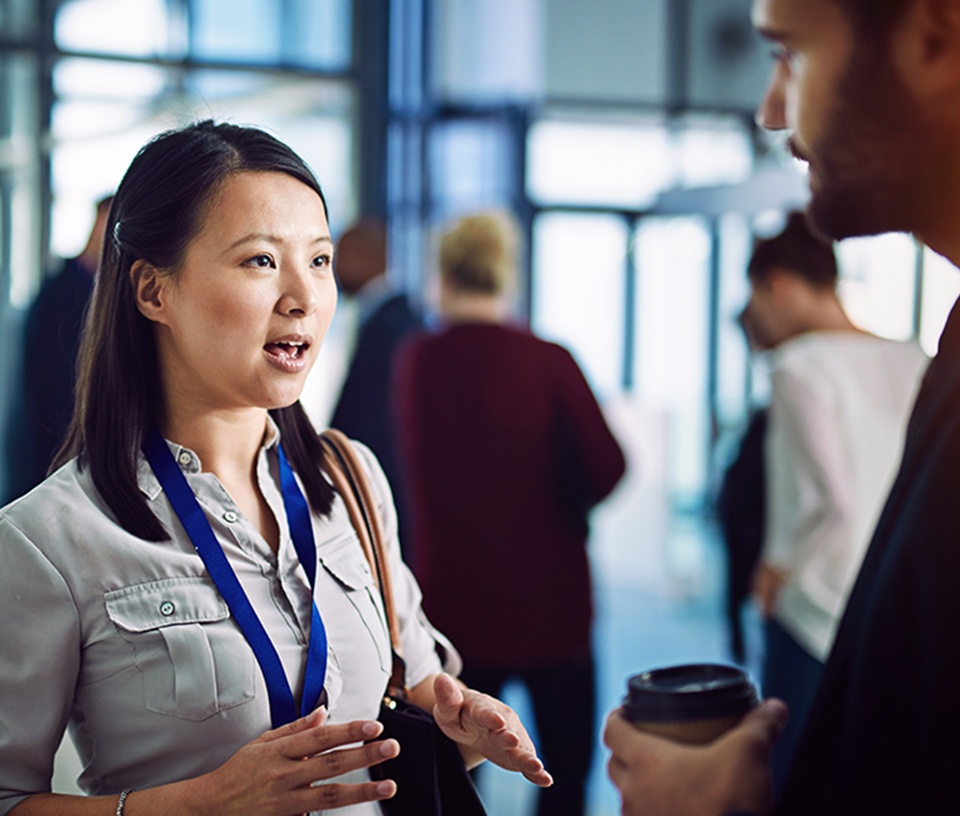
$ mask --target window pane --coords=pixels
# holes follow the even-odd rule
[[[321,3],[314,0],[296,0],[297,14],[292,26],[287,26],[291,34],[286,40],[285,61],[309,67],[323,68],[329,70],[345,70],[349,68],[352,60],[352,28],[351,24],[352,4],[349,0],[325,0]]]
[[[38,186],[39,182],[40,140],[37,131],[38,116],[36,95],[38,63],[32,55],[11,55],[0,59],[0,96],[6,103],[0,113],[0,208],[3,220],[0,225],[0,280],[8,290],[0,295],[0,310],[5,306],[8,293],[10,304],[16,307],[24,306],[31,298],[39,282],[40,259]]]
[[[675,140],[678,164],[679,184],[684,187],[701,187],[725,184],[736,184],[744,181],[750,176],[753,162],[753,150],[747,130],[741,122],[718,121],[687,122],[676,131]]]
[[[625,260],[628,235],[626,224],[620,219],[608,216],[551,214],[536,218],[533,231],[532,324],[534,330],[546,338],[562,343],[574,353],[593,387],[600,392],[615,393],[620,390],[625,306]]]
[[[498,206],[507,206],[510,202],[514,170],[511,154],[510,131],[501,122],[480,120],[443,123],[433,128],[429,136],[430,187],[435,217],[442,220],[463,212]]]
[[[175,54],[181,50],[174,47],[171,36],[172,26],[168,24],[167,4],[162,0],[66,0],[57,11],[54,30],[55,43],[62,49],[69,50],[146,57]]]
[[[638,277],[637,294],[636,369],[634,379],[638,396],[646,406],[665,415],[670,429],[668,457],[668,482],[671,493],[678,500],[693,500],[702,495],[706,485],[708,469],[709,427],[707,384],[708,370],[709,284],[710,238],[705,225],[698,219],[691,218],[645,219],[637,231],[635,250]]]
[[[528,146],[528,187],[531,197],[544,203],[567,204],[593,204],[602,206],[640,208],[652,206],[660,193],[676,187],[699,187],[741,183],[749,177],[754,162],[750,133],[741,121],[724,117],[695,116],[667,125],[659,120],[600,122],[546,119],[532,126]]]
[[[65,60],[56,72],[59,101],[53,109],[54,152],[52,157],[53,197],[52,248],[57,255],[73,255],[82,245],[92,202],[115,187],[139,147],[159,132],[203,117],[263,127],[291,145],[316,172],[323,187],[330,212],[331,227],[335,232],[356,215],[352,95],[346,83],[232,71],[185,71],[94,60]],[[118,88],[119,97],[110,97],[110,88]]]
[[[3,191],[7,211],[5,215],[9,219],[8,228],[9,247],[6,256],[9,261],[11,276],[10,303],[15,306],[26,306],[32,296],[39,281],[36,275],[40,254],[38,250],[39,236],[39,225],[37,215],[39,206],[35,180],[25,173],[17,173],[4,180],[4,184],[10,184]]]
[[[33,0],[6,0],[0,4],[0,33],[7,37],[22,37],[35,32],[41,6]]]
[[[841,278],[838,290],[842,302],[852,320],[861,327],[879,335],[896,339],[907,339],[913,335],[914,308],[917,259],[917,246],[912,238],[903,234],[888,234],[875,237],[844,240],[837,245],[837,254],[841,269]]]
[[[191,5],[190,52],[195,58],[242,62],[279,63],[281,59],[281,22],[276,3],[271,0],[195,0]]]
[[[930,356],[936,353],[941,332],[952,307],[960,292],[960,278],[955,267],[940,255],[927,248],[924,252],[920,337],[923,348]]]
[[[60,99],[115,100],[143,100],[147,103],[162,95],[171,76],[171,72],[156,66],[100,59],[65,58],[57,61],[53,71],[53,83],[55,95]],[[85,127],[98,127],[94,121]]]
[[[531,197],[544,203],[568,203],[634,207],[650,206],[659,193],[673,185],[676,175],[667,129],[659,124],[604,124],[573,122],[543,121],[531,127],[528,145],[528,187]]]
[[[190,52],[196,58],[231,62],[275,64],[341,70],[349,66],[351,51],[350,1],[346,0],[290,0],[282,4],[272,0],[192,0]]]
[[[38,61],[33,55],[12,54],[7,56],[0,56],[0,97],[5,103],[0,108],[0,138],[9,139],[11,143],[5,147],[6,155],[0,154],[0,163],[18,163],[22,152],[34,149],[37,145],[37,123],[39,119],[38,101],[36,93],[38,78]]]
[[[737,319],[749,297],[749,286],[746,269],[752,246],[752,238],[748,220],[741,215],[729,215],[720,221],[720,272],[719,313],[717,347],[717,402],[718,420],[722,429],[739,427],[747,412],[747,385],[750,378],[750,357],[747,341]]]

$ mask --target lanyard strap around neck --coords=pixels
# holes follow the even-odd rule
[[[272,723],[275,728],[307,714],[316,706],[322,693],[327,661],[327,642],[325,629],[313,597],[316,575],[316,549],[310,510],[279,443],[277,447],[282,494],[292,540],[311,587],[311,625],[301,708],[298,716],[291,688],[278,653],[231,566],[187,480],[159,431],[154,429],[144,442],[144,453],[171,504],[259,663],[267,686]]]

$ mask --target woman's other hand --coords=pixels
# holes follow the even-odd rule
[[[549,787],[554,781],[538,757],[532,741],[516,713],[508,706],[493,697],[463,687],[448,674],[440,674],[433,681],[434,704],[432,713],[438,725],[445,734],[460,745],[466,761],[470,764],[472,753],[478,758],[485,758],[508,770],[520,772],[531,782],[542,787]]]

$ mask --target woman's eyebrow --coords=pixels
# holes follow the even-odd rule
[[[281,245],[288,242],[286,239],[280,236],[268,233],[251,233],[241,237],[226,248],[226,252],[240,247],[246,244],[261,241]],[[315,238],[312,242],[313,245],[324,243],[328,243],[333,246],[333,239],[328,235],[324,234]]]

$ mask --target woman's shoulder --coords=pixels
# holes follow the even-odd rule
[[[92,518],[102,518],[104,514],[102,504],[97,495],[88,470],[80,469],[77,459],[72,459],[31,490],[0,509],[0,527],[14,527],[28,538],[35,541],[58,540],[89,526],[88,521]]]

